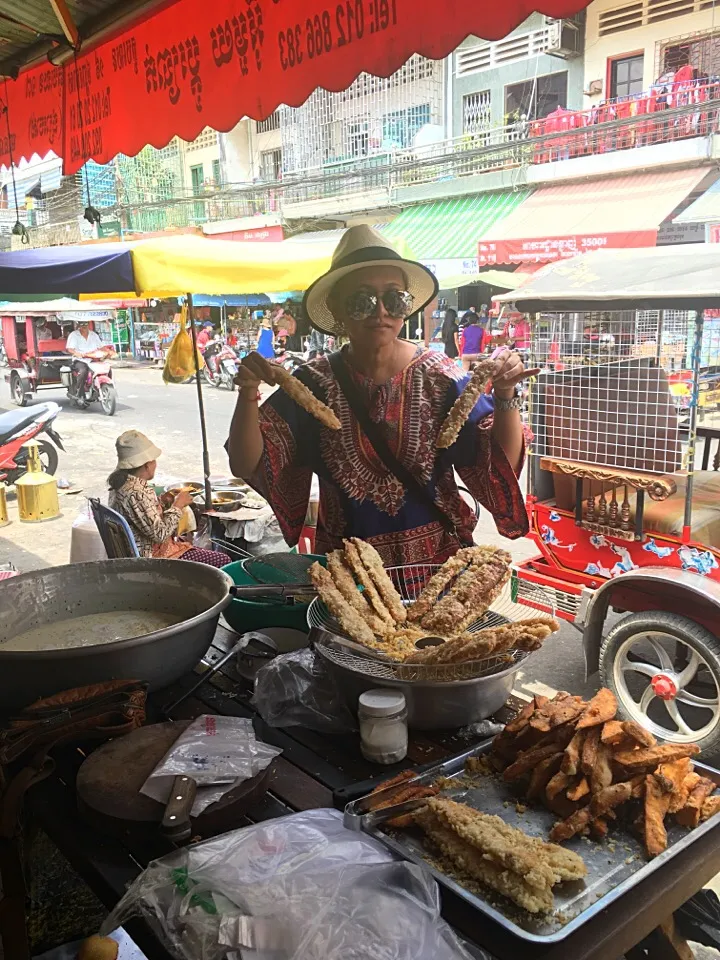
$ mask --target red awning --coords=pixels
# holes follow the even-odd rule
[[[361,71],[388,77],[415,52],[436,60],[447,56],[468,34],[494,40],[506,35],[537,8],[538,0],[508,0],[500,4],[462,0],[346,0],[331,3],[320,0],[178,0],[58,68],[46,63],[23,72],[0,89],[0,99],[7,100],[10,137],[6,136],[4,117],[0,139],[0,164],[15,160],[53,150],[65,160],[65,174],[73,173],[90,157],[103,164],[121,152],[132,156],[147,144],[163,148],[175,134],[191,142],[206,125],[223,132],[231,129],[244,115],[263,120],[281,103],[297,107],[319,86],[336,92],[347,88]],[[568,17],[587,5],[588,0],[540,0],[541,12],[556,18]]]
[[[598,249],[656,246],[658,227],[677,208],[708,174],[708,167],[632,175],[539,189],[479,240],[478,265],[547,263]]]

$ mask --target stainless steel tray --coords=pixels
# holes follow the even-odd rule
[[[649,875],[663,868],[668,861],[720,824],[720,813],[691,831],[668,820],[668,848],[656,858],[647,861],[643,846],[624,824],[611,823],[608,837],[602,842],[576,837],[563,845],[579,854],[587,865],[588,874],[584,881],[565,883],[554,887],[555,911],[550,915],[533,916],[489,889],[487,899],[467,889],[441,871],[424,845],[421,832],[413,830],[396,831],[385,829],[385,821],[421,806],[424,801],[410,801],[372,812],[369,807],[382,801],[383,794],[376,793],[352,802],[345,807],[344,822],[349,829],[367,832],[401,857],[426,867],[440,884],[522,940],[543,943],[557,942],[565,938]],[[500,779],[493,776],[476,776],[471,787],[462,782],[444,789],[441,795],[467,804],[486,813],[499,815],[505,822],[546,841],[557,816],[538,805],[528,805],[524,813],[519,813],[515,803],[525,803]],[[429,784],[441,776],[451,780],[463,777],[466,758],[489,752],[492,741],[488,741],[427,771],[408,783]],[[720,771],[695,763],[697,770],[720,785]],[[398,791],[397,786],[387,791],[388,798]]]

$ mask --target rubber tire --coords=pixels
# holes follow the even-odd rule
[[[24,407],[28,405],[30,397],[30,394],[22,392],[22,400],[17,398],[21,395],[17,389],[18,387],[22,390],[22,379],[16,374],[11,376],[10,388],[13,401],[17,406]]]
[[[720,642],[710,631],[689,618],[662,611],[653,611],[627,615],[612,628],[603,642],[599,654],[601,683],[615,694],[618,700],[618,714],[623,719],[632,719],[623,708],[619,692],[613,682],[613,661],[622,643],[638,633],[655,630],[673,635],[700,654],[713,668],[715,681],[720,691]],[[696,742],[701,747],[703,761],[720,760],[720,719],[711,734]]]
[[[102,384],[100,387],[100,402],[104,413],[109,416],[115,415],[117,400],[117,394],[114,386],[107,384]],[[107,403],[105,402],[104,397],[108,398]]]

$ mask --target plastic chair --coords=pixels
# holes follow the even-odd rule
[[[131,529],[125,518],[115,510],[101,503],[99,499],[89,497],[89,501],[94,518],[109,559],[132,558],[139,558],[140,554]]]

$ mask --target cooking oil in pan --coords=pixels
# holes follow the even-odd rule
[[[34,651],[86,647],[144,636],[179,622],[183,619],[174,614],[156,611],[127,610],[84,615],[79,617],[42,624],[0,643],[0,651]]]

